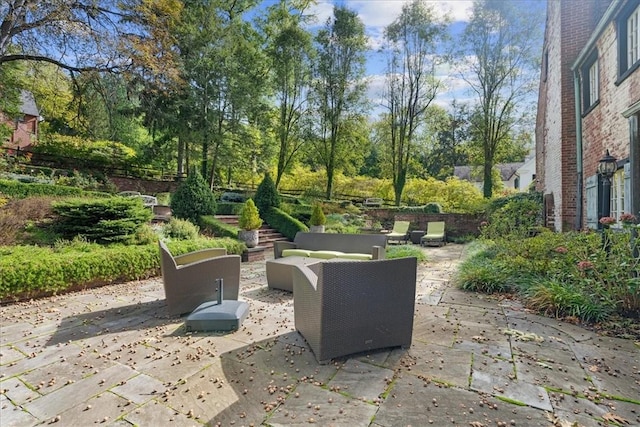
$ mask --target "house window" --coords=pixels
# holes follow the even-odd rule
[[[610,215],[618,220],[623,213],[631,213],[630,198],[630,164],[626,163],[623,168],[618,169],[611,179],[611,210]],[[613,227],[621,227],[621,225],[618,221]]]
[[[598,54],[597,50],[594,50],[585,61],[581,69],[583,92],[583,114],[585,114],[596,105],[599,98],[599,77]]]
[[[598,62],[597,60],[589,67],[589,98],[592,106],[599,98],[598,70]]]
[[[628,75],[636,68],[640,65],[640,6],[635,2],[630,2],[627,6],[620,14],[617,22],[618,32],[619,72],[619,76],[620,80],[624,79]]]
[[[611,210],[610,213],[611,217],[618,219],[623,212],[624,214],[624,172],[622,169],[618,169],[611,179],[611,197],[610,206]]]

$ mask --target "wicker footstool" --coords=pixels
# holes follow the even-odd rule
[[[292,274],[293,266],[298,265],[309,265],[324,261],[323,259],[297,256],[290,256],[266,261],[266,273],[268,288],[273,289],[278,289],[293,292],[293,283]]]

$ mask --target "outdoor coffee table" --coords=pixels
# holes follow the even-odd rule
[[[293,292],[293,267],[297,265],[311,265],[327,260],[317,258],[294,256],[290,256],[266,261],[266,273],[268,288],[273,289],[278,289]]]

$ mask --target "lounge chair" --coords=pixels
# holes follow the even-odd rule
[[[387,238],[387,242],[393,241],[403,242],[407,242],[409,238],[409,231],[410,221],[395,221],[392,231],[386,234]]]
[[[309,265],[296,265],[293,269],[294,320],[296,329],[306,340],[319,363],[325,363],[334,358],[372,350],[400,346],[407,349],[411,345],[412,337],[416,282],[417,259],[412,257],[383,260],[359,261],[327,261]]]
[[[446,244],[445,223],[444,221],[439,221],[435,222],[427,222],[427,229],[425,235],[421,237],[421,245],[424,246],[431,245],[435,243],[439,246]]]
[[[218,292],[215,279],[224,279],[224,300],[237,300],[239,291],[240,266],[241,260],[240,255],[226,255],[226,248],[213,248],[196,251],[174,257],[163,241],[159,241],[160,253],[160,262],[168,313],[172,315],[178,315],[191,312],[204,302],[216,301]]]

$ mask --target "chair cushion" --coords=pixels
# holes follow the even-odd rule
[[[373,256],[371,254],[351,253],[344,253],[340,255],[338,255],[338,258],[344,259],[363,260],[372,260]]]
[[[344,254],[343,252],[326,250],[319,250],[315,251],[310,251],[310,252],[309,256],[313,258],[328,259],[334,258]]]
[[[293,256],[295,256],[310,257],[310,253],[311,251],[303,249],[284,249],[282,252],[282,257]]]

